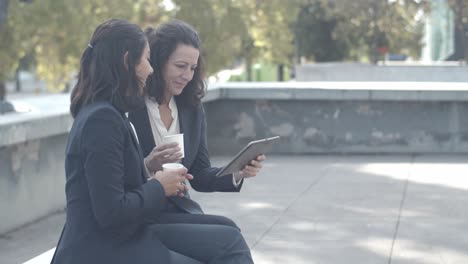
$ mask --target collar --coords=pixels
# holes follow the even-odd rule
[[[174,120],[177,117],[178,111],[175,98],[172,96],[169,102],[168,106],[171,111],[171,115]],[[147,104],[155,106],[155,109],[158,109],[160,105],[154,98],[150,97],[146,97],[145,100]],[[159,111],[158,114],[159,116]]]

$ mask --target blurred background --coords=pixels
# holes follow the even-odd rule
[[[241,195],[191,193],[207,212],[231,217],[241,226],[258,264],[284,263],[311,264],[370,263],[455,264],[468,263],[468,237],[460,235],[458,231],[468,229],[467,213],[468,189],[466,155],[468,151],[468,71],[468,0],[36,0],[0,0],[0,264],[21,263],[49,263],[65,220],[65,199],[64,151],[69,131],[73,121],[69,113],[69,92],[73,88],[81,55],[97,25],[111,18],[124,18],[145,28],[175,18],[188,22],[198,30],[203,42],[202,53],[206,63],[209,92],[203,101],[207,117],[208,148],[216,166],[224,166],[248,141],[277,135],[282,139],[274,146],[262,176],[246,184]]]
[[[203,52],[211,82],[244,81],[287,81],[296,79],[295,66],[313,63],[336,62],[382,65],[435,65],[448,64],[465,65],[468,55],[468,0],[292,0],[288,1],[270,0],[76,0],[0,0],[0,100],[4,100],[7,95],[22,92],[42,93],[69,91],[76,73],[80,56],[97,24],[110,18],[125,18],[144,27],[151,26],[155,27],[162,22],[172,18],[178,18],[192,24],[200,33],[203,43]]]

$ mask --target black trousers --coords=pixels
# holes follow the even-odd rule
[[[250,250],[239,230],[230,226],[206,224],[186,224],[180,223],[178,224],[156,224],[151,227],[160,241],[170,250],[184,256],[198,261],[202,263],[211,264],[253,264]],[[192,263],[187,260],[187,262],[173,262],[176,263]]]
[[[175,264],[184,263],[207,263],[211,264],[222,263],[230,264],[231,263],[248,264],[253,262],[250,251],[241,233],[239,228],[231,219],[221,216],[201,214],[173,213],[165,213],[160,216],[152,228],[160,240],[168,249],[172,251],[171,256]]]
[[[236,225],[234,221],[228,218],[223,216],[204,214],[199,214],[177,213],[163,213],[156,219],[155,223],[160,224],[174,224],[178,223],[191,224],[207,224],[220,225],[229,226],[238,229],[240,232],[240,228]]]

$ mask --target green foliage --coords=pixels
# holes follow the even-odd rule
[[[245,28],[243,28],[243,22],[240,14],[241,10],[231,4],[231,1],[203,0],[194,1],[174,0],[177,7],[175,14],[176,18],[183,20],[194,26],[199,33],[202,40],[202,55],[205,60],[206,68],[208,74],[212,74],[232,64],[234,58],[238,55],[241,48],[242,39],[245,33]]]
[[[427,1],[421,0],[355,0],[351,1],[339,0],[267,0],[172,0],[175,9],[167,10],[163,0],[37,0],[28,2],[10,1],[8,19],[0,30],[0,81],[13,74],[18,65],[18,61],[26,55],[34,54],[35,68],[40,78],[46,80],[49,86],[57,90],[61,90],[78,68],[80,57],[95,27],[100,23],[110,18],[125,18],[143,27],[150,26],[156,27],[163,21],[175,17],[192,24],[199,32],[203,42],[202,53],[205,59],[208,74],[212,74],[224,68],[233,66],[240,61],[245,62],[247,69],[247,80],[255,79],[252,64],[260,61],[271,64],[292,66],[294,57],[303,56],[319,61],[350,59],[361,60],[366,58],[374,62],[377,57],[376,51],[379,46],[388,45],[389,52],[416,56],[420,50],[421,23],[413,19],[416,12],[422,8]]]
[[[342,60],[347,56],[348,48],[347,44],[344,39],[338,37],[336,30],[336,27],[340,18],[339,16],[330,16],[324,7],[322,2],[316,2],[302,6],[301,8],[294,28],[296,37],[297,52],[302,56],[309,60],[313,60],[317,62],[336,61]]]
[[[253,66],[252,75],[252,80],[250,81],[259,82],[273,82],[278,80],[278,74],[277,69],[278,71],[277,65],[269,63],[258,63]],[[231,82],[238,82],[247,81],[247,79],[246,72],[243,72],[239,75],[232,75],[228,81]],[[285,70],[285,81],[289,81],[289,70],[287,67]]]
[[[390,53],[402,54],[417,57],[420,51],[423,25],[422,20],[415,20],[416,13],[421,10],[425,10],[427,1],[421,0],[384,0],[380,1],[370,0],[336,1],[328,0],[304,0],[296,25],[296,38],[297,44],[300,49],[300,56],[313,57],[317,61],[336,59],[344,56],[345,59],[358,61],[367,60],[376,62],[379,56],[378,49],[386,46]]]
[[[338,31],[353,44],[352,49],[356,49],[355,54],[365,54],[370,61],[375,62],[378,56],[377,50],[381,44],[387,44],[390,53],[403,54],[410,55],[416,57],[418,56],[421,46],[420,40],[422,36],[422,21],[418,21],[414,19],[416,14],[419,10],[424,8],[425,1],[415,0],[381,1],[367,0],[357,0],[353,1],[338,1],[333,8],[336,12],[343,15],[345,23],[340,23]],[[383,36],[385,43],[379,43]],[[363,46],[357,46],[356,43],[363,43]]]
[[[10,4],[7,25],[1,32],[2,39],[0,53],[2,64],[0,68],[0,79],[4,80],[9,75],[16,69],[19,59],[28,54],[35,54],[36,70],[39,77],[47,82],[49,89],[57,91],[63,89],[72,76],[77,71],[81,54],[86,47],[92,32],[99,23],[111,18],[121,18],[131,20],[136,20],[139,1],[125,0],[64,0],[60,1],[54,0],[33,1],[28,4],[11,1]],[[159,1],[151,1],[154,3]]]
[[[87,44],[92,33],[96,26],[105,20],[115,17],[126,19],[130,19],[133,12],[133,1],[127,0],[83,0],[79,1],[69,0],[58,1],[52,0],[44,0],[42,1],[34,1],[32,5],[35,9],[31,16],[32,21],[37,28],[33,45],[36,56],[37,64],[37,72],[39,76],[46,80],[50,87],[54,90],[61,90],[78,68],[80,57]],[[49,10],[61,10],[58,12],[52,12]]]
[[[27,41],[22,40],[27,38],[28,34],[31,30],[30,28],[22,32],[18,32],[17,25],[18,18],[16,13],[10,10],[24,10],[27,12],[28,5],[23,4],[16,1],[12,1],[9,5],[10,12],[7,18],[4,23],[0,28],[0,62],[0,82],[4,82],[7,77],[13,73],[16,68],[21,57],[24,56],[28,47]]]

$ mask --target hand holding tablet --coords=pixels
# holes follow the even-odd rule
[[[252,141],[245,146],[222,170],[218,172],[216,176],[220,177],[225,175],[235,173],[233,172],[241,171],[250,161],[254,159],[258,156],[266,153],[271,150],[273,144],[279,140],[279,135],[274,137],[268,138]]]

